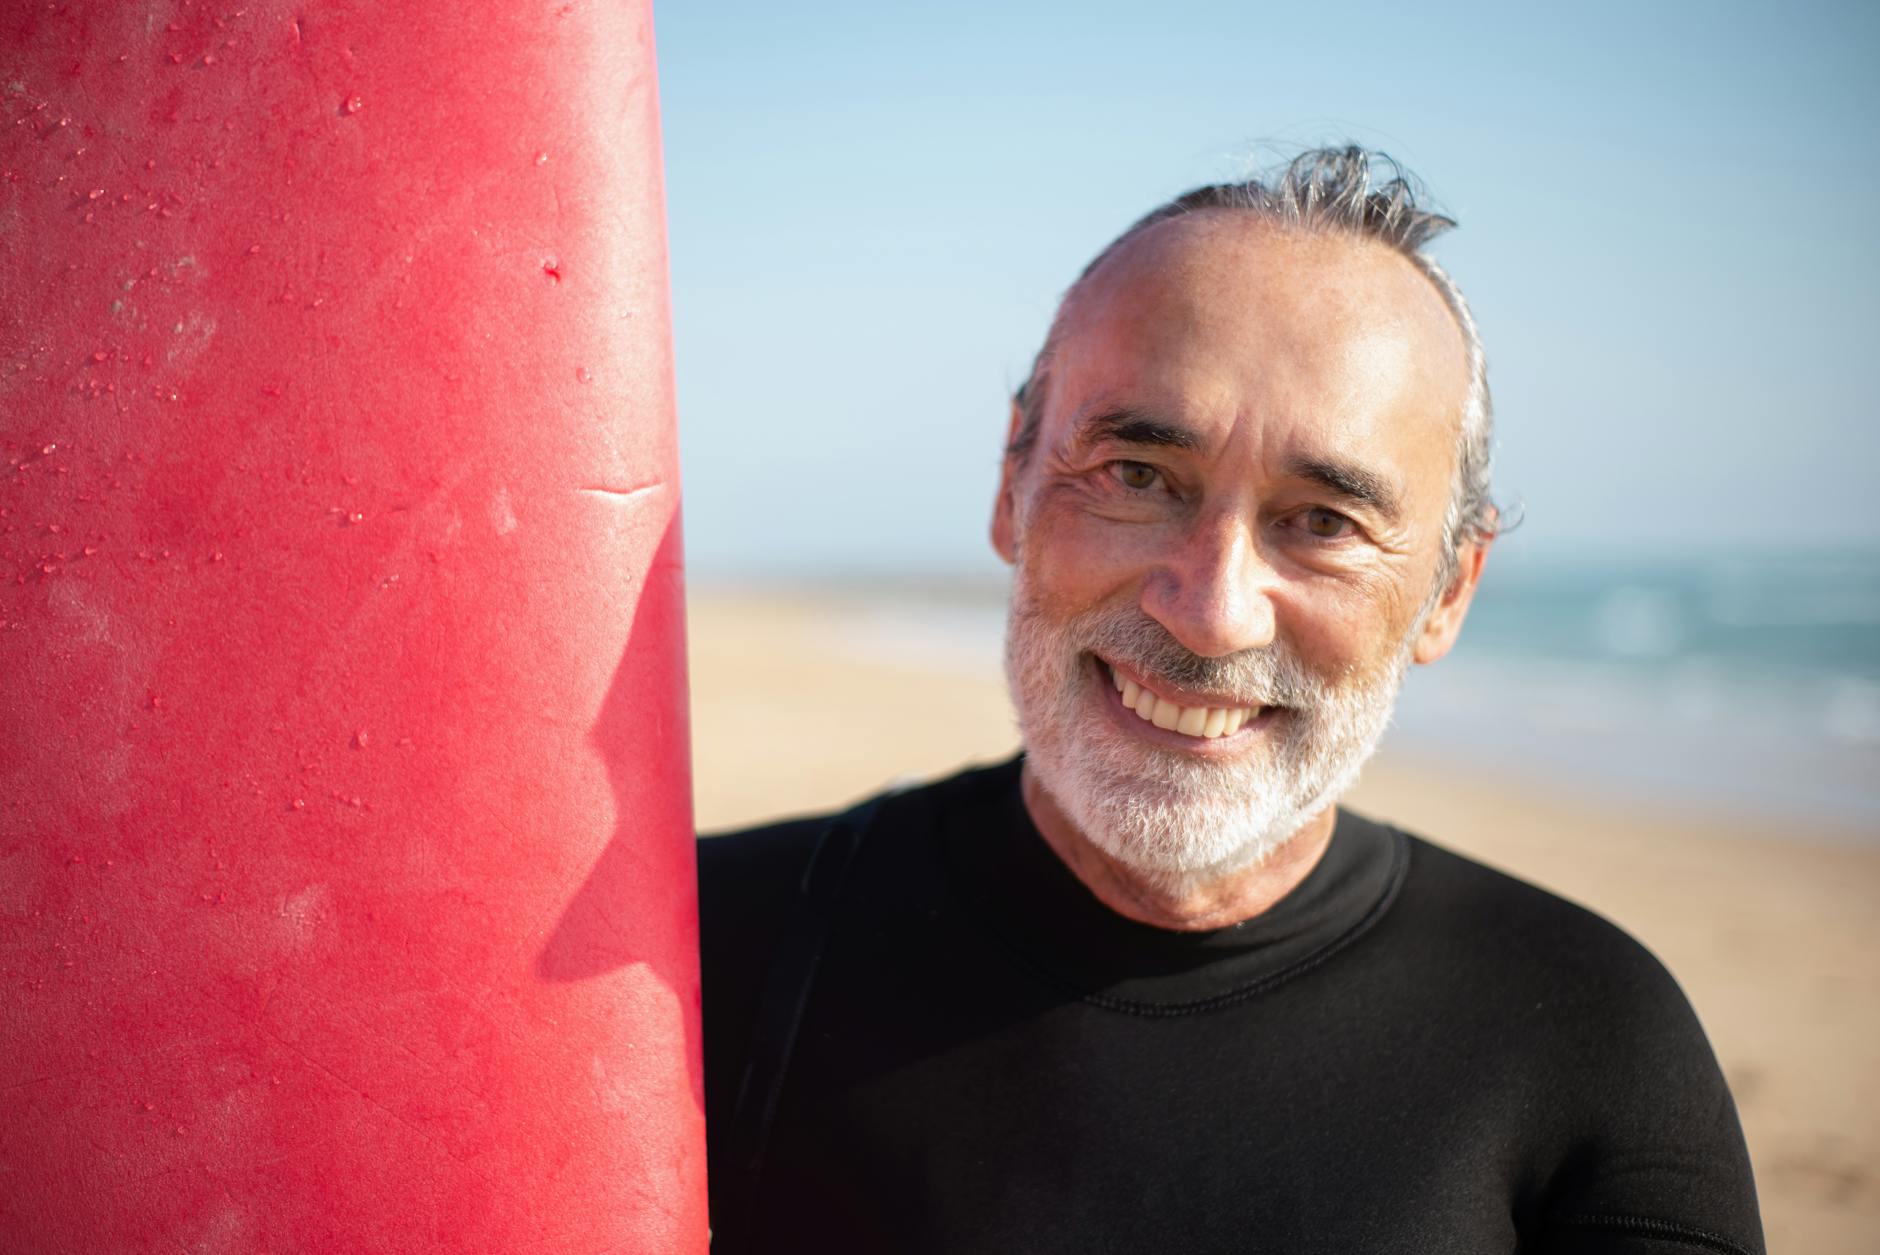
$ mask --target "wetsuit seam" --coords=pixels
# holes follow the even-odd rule
[[[1624,1233],[1652,1240],[1671,1241],[1697,1246],[1724,1255],[1753,1255],[1749,1249],[1719,1234],[1653,1218],[1609,1213],[1555,1215],[1546,1222],[1550,1228],[1589,1229]]]

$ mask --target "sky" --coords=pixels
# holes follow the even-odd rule
[[[1865,550],[1880,548],[1880,4],[1339,5],[1335,8],[1170,1],[1156,4],[671,4],[657,9],[688,565],[702,577],[979,577],[999,570],[985,536],[1011,387],[1023,379],[1061,292],[1093,253],[1148,208],[1193,185],[1244,175],[1310,144],[1355,140],[1404,161],[1461,226],[1432,249],[1469,295],[1487,347],[1498,422],[1496,495],[1521,507],[1525,522],[1501,547],[1515,557]]]

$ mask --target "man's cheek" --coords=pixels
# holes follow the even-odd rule
[[[1085,511],[1044,509],[1037,512],[1025,546],[1031,567],[1039,582],[1086,599],[1086,606],[1106,601],[1135,583],[1152,567],[1169,542],[1162,526],[1103,518]]]
[[[1325,581],[1292,584],[1278,593],[1274,605],[1277,632],[1302,662],[1316,674],[1337,685],[1374,670],[1379,662],[1394,658],[1393,644],[1408,632],[1412,615],[1394,589],[1373,586],[1370,582],[1342,584]]]

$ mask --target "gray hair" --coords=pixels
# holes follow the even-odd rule
[[[1462,543],[1490,540],[1501,528],[1491,494],[1493,412],[1481,339],[1468,304],[1447,272],[1421,250],[1430,240],[1456,225],[1455,221],[1418,203],[1427,197],[1416,178],[1391,157],[1355,146],[1307,150],[1272,175],[1197,188],[1149,212],[1112,241],[1084,268],[1063,299],[1029,376],[1013,395],[1021,420],[1006,454],[1023,462],[1037,441],[1054,357],[1073,297],[1094,272],[1124,244],[1155,224],[1194,212],[1215,209],[1249,213],[1280,226],[1304,232],[1342,233],[1387,244],[1414,265],[1440,293],[1464,337],[1470,380],[1459,427],[1456,476],[1444,522],[1441,588],[1453,578]]]

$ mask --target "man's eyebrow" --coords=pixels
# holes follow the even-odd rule
[[[1095,444],[1107,441],[1129,444],[1178,448],[1195,452],[1203,446],[1198,435],[1186,427],[1137,412],[1125,410],[1106,410],[1079,418],[1074,424],[1074,436],[1080,443]]]
[[[1401,516],[1401,505],[1398,493],[1384,477],[1361,466],[1328,458],[1312,457],[1297,457],[1288,463],[1286,469],[1288,474],[1311,481],[1347,499],[1366,506],[1392,522]]]

